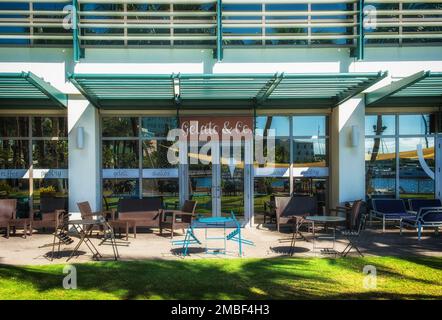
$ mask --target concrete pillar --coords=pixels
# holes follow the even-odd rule
[[[365,129],[365,106],[363,96],[361,95],[350,99],[333,109],[330,124],[330,137],[331,141],[330,146],[331,157],[330,162],[331,171],[330,180],[330,205],[332,208],[346,201],[351,201],[359,199],[365,199],[365,143],[364,139]],[[353,145],[352,141],[352,131],[353,126],[358,132],[357,142]]]
[[[97,110],[86,99],[76,97],[70,96],[68,103],[68,118],[69,140],[68,146],[69,150],[69,210],[72,215],[70,219],[79,217],[78,202],[89,201],[93,211],[97,211],[101,209],[100,164],[100,142],[99,115]],[[79,127],[84,127],[84,144],[82,149],[79,149],[77,143],[77,132]]]

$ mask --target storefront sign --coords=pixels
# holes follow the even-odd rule
[[[33,178],[38,179],[68,179],[68,169],[34,169],[32,172]],[[0,171],[0,179],[30,179],[30,171],[26,169],[5,169]]]
[[[302,167],[296,168],[297,167],[293,168],[293,176],[296,177],[326,177],[329,175],[328,168],[326,167]]]
[[[68,177],[68,170],[66,169],[34,169],[33,172],[33,177],[39,179],[67,179]]]
[[[177,168],[173,168],[169,169],[143,169],[143,178],[177,178],[179,177]]]
[[[255,169],[254,173],[255,177],[289,177],[289,168],[277,168],[269,167],[265,167],[263,168],[255,168]]]
[[[2,169],[4,170],[0,170],[0,179],[29,179],[29,173],[27,169]]]
[[[253,129],[253,117],[240,115],[238,116],[184,116],[180,118],[181,128],[188,136],[195,135],[210,135],[214,134],[223,135],[221,134],[230,135],[240,135],[252,137]]]
[[[103,179],[123,179],[138,178],[139,176],[139,169],[103,169],[102,176],[103,174]]]
[[[327,167],[302,167],[296,168],[296,166],[293,170],[293,177],[327,177],[329,174]],[[254,175],[256,177],[289,177],[289,168],[273,168],[269,167],[267,168],[255,168]]]
[[[139,169],[103,169],[102,174],[104,179],[128,179],[139,178]],[[177,168],[173,168],[169,169],[142,169],[142,178],[177,178],[179,177]]]

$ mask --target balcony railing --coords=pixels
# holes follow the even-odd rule
[[[429,0],[419,1],[399,1],[377,0],[365,0],[365,5],[372,5],[376,7],[376,29],[366,29],[365,32],[366,45],[371,45],[400,44],[398,45],[431,43],[442,44],[442,1],[433,1]]]
[[[332,0],[327,2],[323,1],[295,1],[280,3],[269,1],[258,4],[253,4],[246,7],[239,1],[224,1],[224,6],[222,12],[223,39],[225,45],[240,45],[289,46],[311,46],[322,45],[343,46],[354,45],[357,37],[357,1],[350,0],[344,1]]]
[[[109,45],[120,46],[170,46],[193,45],[214,47],[216,43],[216,8],[212,2],[204,5],[172,3],[150,4],[142,4],[120,3],[93,4],[80,0],[79,23],[80,33],[79,38],[83,46]]]
[[[71,46],[76,42],[80,48],[99,46],[131,47],[180,46],[192,46],[213,48],[224,47],[281,46],[301,47],[326,46],[356,48],[363,35],[363,44],[369,46],[392,45],[440,45],[442,41],[442,1],[427,0],[421,1],[365,0],[365,8],[372,5],[376,10],[374,29],[366,28],[360,33],[360,0],[152,0],[96,0],[56,1],[52,0],[28,1],[15,1],[0,2],[0,45],[7,46],[23,45],[34,46]],[[78,2],[76,19],[77,33],[66,27],[66,21],[70,21],[72,7],[65,6]]]
[[[69,10],[64,10],[65,6],[71,4],[73,1],[17,1],[13,2],[0,2],[0,45],[13,45],[46,46],[72,46],[72,31],[68,28],[63,28],[63,20],[69,14]]]

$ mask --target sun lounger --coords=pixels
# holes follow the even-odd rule
[[[437,233],[439,227],[442,227],[442,207],[435,207],[433,208],[421,208],[418,213],[418,214],[413,217],[403,218],[400,222],[400,227],[401,235],[403,227],[407,227],[416,228],[418,233],[418,240],[421,240],[421,237],[423,228],[434,228]]]
[[[409,210],[412,211],[417,214],[421,208],[432,208],[441,207],[442,209],[442,204],[440,199],[410,199],[408,200],[409,206]]]
[[[370,220],[375,219],[381,220],[383,228],[382,229],[385,233],[385,227],[387,222],[393,222],[400,223],[401,219],[408,218],[414,218],[416,215],[410,212],[406,209],[404,201],[401,199],[373,199],[372,202],[373,209],[370,212]]]

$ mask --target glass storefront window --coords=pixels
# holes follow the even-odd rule
[[[177,119],[174,117],[144,117],[141,121],[141,134],[143,138],[165,137],[167,137],[169,130],[177,128]]]
[[[17,209],[16,216],[19,218],[27,218],[29,215],[30,206],[29,187],[29,179],[0,179],[0,199],[17,199]]]
[[[36,209],[40,207],[40,199],[43,197],[68,197],[68,179],[34,179],[33,182],[33,205]]]
[[[137,137],[139,134],[139,119],[136,117],[102,117],[102,137]]]
[[[139,198],[139,183],[138,179],[103,179],[103,191],[104,205],[107,210],[118,208],[117,207],[119,199],[124,198]]]
[[[275,170],[267,170],[266,166],[255,164],[254,195],[255,222],[260,223],[267,203],[277,196],[290,196],[291,192],[318,196],[318,207],[321,213],[327,207],[328,169],[328,115],[297,115],[295,116],[263,116],[257,118],[257,127],[262,131],[256,133],[262,135],[263,128],[275,128],[277,132],[275,142]],[[264,143],[264,156],[267,156],[267,143]],[[290,171],[294,179],[290,182]],[[321,169],[312,170],[313,166]]]
[[[116,208],[119,199],[129,197],[133,198],[157,196],[165,197],[164,203],[175,206],[179,196],[178,191],[178,176],[176,171],[178,166],[170,164],[167,157],[168,152],[173,143],[166,140],[169,130],[177,128],[177,118],[156,116],[152,117],[109,117],[102,117],[102,158],[104,207],[109,208]],[[123,180],[123,176],[128,178]]]
[[[102,150],[103,168],[108,169],[120,169],[139,168],[139,141],[131,140],[104,140]]]
[[[379,115],[366,115],[366,184],[367,196],[372,197],[377,195],[384,196],[407,198],[425,197],[430,198],[434,197],[435,183],[432,177],[435,170],[435,151],[434,144],[436,128],[436,114],[417,114]],[[377,126],[381,126],[380,130],[376,130]]]
[[[293,155],[295,167],[327,167],[327,150],[326,139],[295,139],[293,142]]]
[[[381,135],[395,135],[396,129],[395,115],[367,115],[365,118],[365,135],[368,136],[374,135],[378,136]]]
[[[33,117],[32,120],[32,133],[34,137],[67,137],[67,119],[64,117]]]
[[[285,116],[256,116],[255,133],[256,135],[267,136],[268,134],[267,130],[272,129],[274,130],[274,136],[279,137],[290,137],[290,118]]]
[[[143,179],[142,186],[142,197],[154,197],[159,196],[163,198],[163,202],[166,208],[177,209],[179,208],[179,186],[178,179]]]
[[[326,212],[327,204],[327,190],[328,178],[294,178],[294,187],[293,193],[294,195],[311,196],[315,196],[317,200],[318,206],[318,211],[317,213],[322,215]]]
[[[327,135],[327,130],[326,123],[327,125],[326,116],[293,116],[293,137],[304,137],[308,136],[315,137],[323,137]]]
[[[290,144],[289,139],[284,139],[276,138],[274,142],[275,148],[275,153],[274,157],[275,163],[275,168],[288,168],[290,164]],[[264,139],[263,146],[264,156],[268,156],[268,144],[267,139]],[[273,164],[268,163],[268,159],[265,164],[258,164],[256,159],[255,159],[257,167],[264,168],[262,167],[273,166]]]
[[[366,182],[366,191],[368,195],[394,195],[396,186],[396,147],[394,138],[366,138],[365,143]]]
[[[0,158],[0,198],[14,198],[18,200],[17,209],[17,216],[21,218],[29,217],[30,209],[39,209],[41,193],[48,196],[60,196],[67,197],[68,191],[68,184],[67,175],[68,161],[67,118],[58,116],[28,117],[21,116],[15,117],[5,116],[0,118],[0,138]],[[51,173],[60,179],[45,179],[46,170],[56,169]],[[32,195],[32,202],[30,201]]]
[[[430,134],[430,126],[431,120],[429,114],[422,114],[418,115],[399,115],[399,135],[426,135]]]
[[[434,178],[433,180],[422,166],[422,164],[434,173],[435,169],[435,160],[434,137],[421,137],[419,138],[399,138],[399,190],[400,196],[405,198],[428,197],[434,196],[435,189],[435,185]],[[419,147],[422,152],[418,151]]]
[[[290,162],[290,148],[289,139],[275,139],[275,155],[276,167],[288,167]]]
[[[289,179],[287,178],[260,177],[255,179],[254,187],[255,189],[255,195],[262,195],[267,196],[265,195],[275,194],[283,196],[285,195],[289,195],[290,189]]]
[[[27,198],[29,195],[29,180],[27,179],[1,179],[0,182],[0,199],[13,198]]]
[[[0,169],[25,169],[29,167],[29,145],[27,140],[0,140]]]
[[[143,143],[143,168],[170,168],[175,167],[178,165],[173,165],[169,163],[167,155],[170,147],[174,142],[165,140],[144,140]]]
[[[33,164],[35,169],[66,169],[68,166],[68,140],[51,141],[53,140],[37,140],[32,142],[33,158]]]
[[[263,218],[262,214],[264,213],[266,209],[269,210],[268,204],[272,197],[277,196],[290,196],[290,183],[289,178],[263,177],[255,177],[254,182],[254,203],[255,223],[263,223]]]
[[[29,137],[29,117],[0,117],[0,137]]]

